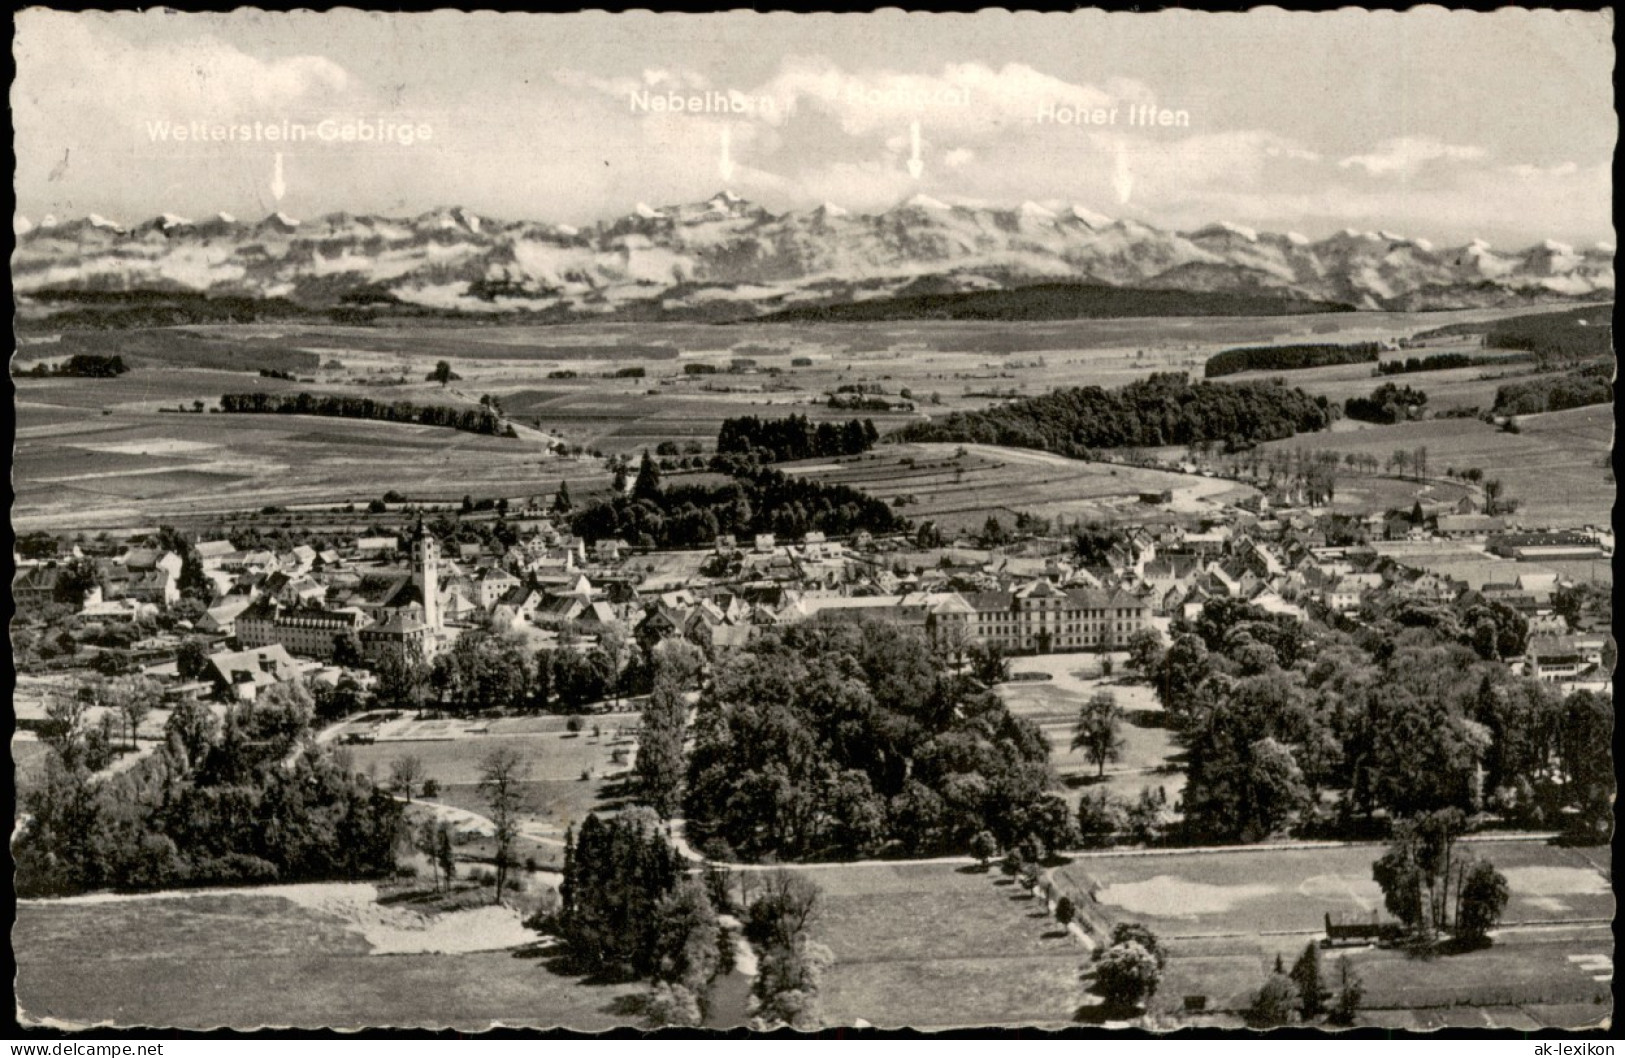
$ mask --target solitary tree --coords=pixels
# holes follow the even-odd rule
[[[983,830],[974,835],[970,843],[970,852],[979,862],[983,870],[987,869],[991,860],[998,854],[998,843],[991,831]]]
[[[1490,862],[1480,861],[1471,867],[1459,887],[1459,908],[1455,933],[1459,940],[1474,944],[1482,943],[1499,921],[1509,898],[1508,881]]]
[[[414,755],[407,755],[396,759],[391,765],[390,776],[390,787],[410,802],[423,777],[423,766],[421,758]]]
[[[1322,985],[1319,951],[1318,945],[1311,940],[1291,969],[1290,977],[1297,989],[1299,998],[1298,1009],[1304,1020],[1311,1020],[1318,1017],[1325,1011],[1328,994]]]
[[[1363,985],[1346,954],[1338,959],[1338,976],[1339,986],[1328,1019],[1334,1024],[1346,1026],[1352,1025],[1363,996]]]
[[[1247,1023],[1256,1028],[1271,1028],[1289,1023],[1292,1019],[1297,993],[1290,978],[1279,972],[1271,974],[1254,998],[1246,1013]]]
[[[494,826],[496,879],[495,900],[500,902],[510,866],[514,863],[514,848],[518,832],[518,814],[523,802],[521,785],[529,775],[529,765],[514,749],[500,748],[492,751],[481,762],[479,788],[490,810]]]
[[[1054,913],[1057,921],[1064,927],[1069,926],[1076,916],[1076,909],[1072,899],[1068,896],[1063,895],[1058,899]]]
[[[434,855],[447,890],[450,891],[451,885],[455,878],[455,860],[450,825],[442,824],[438,828]]]
[[[1098,766],[1098,775],[1103,778],[1105,764],[1119,760],[1125,744],[1119,734],[1123,711],[1117,704],[1115,696],[1111,691],[1102,689],[1094,693],[1080,710],[1071,745],[1074,750],[1082,749],[1090,761]]]
[[[1154,955],[1137,942],[1130,941],[1110,947],[1092,966],[1093,991],[1105,1001],[1108,1007],[1123,1010],[1139,1008],[1154,994],[1160,984],[1162,971]]]

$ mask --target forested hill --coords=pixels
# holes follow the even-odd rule
[[[1020,320],[1052,320],[1165,316],[1268,316],[1353,311],[1353,306],[1314,300],[1293,295],[1120,288],[1098,283],[1038,283],[1006,290],[914,294],[824,305],[799,306],[762,316],[755,322],[864,322],[913,319]]]
[[[1326,428],[1339,414],[1327,400],[1272,381],[1234,384],[1190,381],[1180,373],[1155,374],[1113,391],[1094,386],[1068,388],[972,412],[954,413],[938,420],[912,424],[887,436],[892,440],[983,443],[1043,450],[1074,458],[1090,458],[1096,449],[1119,447],[1149,447],[1219,441],[1235,449]]]

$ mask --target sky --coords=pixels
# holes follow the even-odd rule
[[[32,9],[17,14],[12,104],[19,213],[34,220],[96,213],[129,224],[158,215],[257,217],[278,209],[297,219],[339,211],[407,215],[453,205],[491,216],[581,225],[650,205],[704,200],[724,186],[775,211],[831,204],[874,213],[916,193],[955,203],[1077,205],[1182,231],[1219,220],[1318,237],[1346,227],[1395,232],[1447,244],[1479,238],[1510,249],[1552,238],[1582,246],[1613,242],[1611,161],[1616,139],[1611,13],[1513,10],[1295,13],[1260,7],[1248,13],[1034,13],[807,15],[603,13],[551,16],[458,13],[66,13]],[[656,112],[654,100],[708,98],[720,91],[740,112]],[[304,129],[300,142],[268,139],[267,127]],[[1149,107],[1170,124],[1130,124]]]

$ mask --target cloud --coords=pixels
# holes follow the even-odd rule
[[[128,127],[150,117],[182,115],[213,118],[284,117],[288,107],[328,105],[355,94],[357,86],[346,68],[321,55],[294,55],[271,59],[258,58],[211,36],[139,45],[113,35],[104,20],[83,16],[60,18],[36,16],[19,23],[16,47],[19,73],[12,98],[20,119],[68,113],[77,125],[114,115]]]
[[[1342,168],[1359,168],[1374,176],[1395,175],[1408,175],[1433,162],[1446,161],[1471,161],[1483,158],[1487,152],[1481,147],[1452,145],[1427,137],[1400,137],[1382,140],[1372,153],[1345,157],[1337,163]]]
[[[951,168],[958,169],[969,165],[975,158],[975,152],[967,148],[955,148],[946,152],[943,157],[944,164]]]

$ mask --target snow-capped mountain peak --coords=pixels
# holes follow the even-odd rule
[[[453,206],[406,218],[336,213],[303,224],[279,212],[247,225],[221,214],[194,225],[170,213],[129,232],[98,216],[59,226],[47,215],[18,237],[13,281],[25,301],[45,291],[191,291],[247,298],[284,298],[325,308],[353,292],[385,293],[400,303],[458,312],[603,312],[605,303],[637,303],[639,313],[737,312],[742,318],[802,303],[826,304],[907,293],[960,294],[1066,281],[1217,295],[1233,294],[1353,307],[1415,311],[1613,296],[1612,245],[1580,253],[1554,241],[1517,252],[1494,252],[1481,240],[1436,251],[1426,240],[1352,229],[1319,241],[1220,221],[1186,233],[1105,215],[1059,200],[1002,205],[946,202],[918,193],[879,214],[855,215],[828,201],[812,210],[775,214],[726,189],[702,202],[655,208],[639,202],[635,212],[581,229],[537,221],[492,220]]]
[[[1112,225],[1113,219],[1103,214],[1096,212],[1078,204],[1073,204],[1069,211],[1072,218],[1081,222],[1092,229],[1100,230]]]

